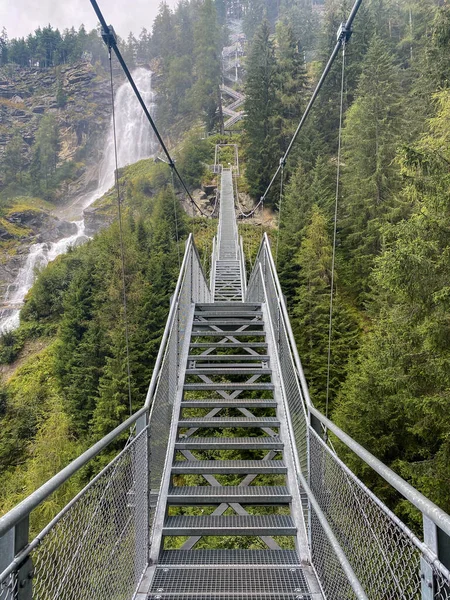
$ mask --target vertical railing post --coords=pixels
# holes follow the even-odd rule
[[[423,526],[424,542],[431,551],[437,556],[439,560],[445,567],[449,568],[450,562],[450,537],[445,534],[434,522],[425,515],[423,515]],[[436,589],[432,566],[421,556],[420,568],[421,570],[421,600],[434,600]]]
[[[24,519],[0,538],[0,572],[6,569],[14,559],[29,543],[29,514]],[[17,572],[17,588],[13,597],[17,600],[32,600],[32,589],[33,567],[30,555],[19,568]]]
[[[432,566],[421,556],[420,562],[421,578],[421,600],[434,600],[435,595],[434,592],[434,580]],[[437,527],[427,516],[423,515],[423,521],[424,543],[438,556],[438,540]]]

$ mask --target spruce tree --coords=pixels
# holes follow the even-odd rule
[[[265,191],[277,166],[280,158],[278,148],[277,139],[279,132],[274,123],[276,117],[279,113],[279,104],[276,91],[277,77],[277,68],[273,41],[271,37],[269,22],[265,19],[255,34],[248,58],[247,77],[245,88],[246,97],[244,107],[247,116],[244,123],[245,133],[246,163],[246,176],[252,195],[258,199]]]
[[[294,300],[293,319],[293,327],[313,402],[319,409],[324,410],[326,398],[328,344],[332,254],[332,246],[324,213],[315,205],[311,210],[309,223],[305,230],[302,243],[295,259],[299,265],[298,284]],[[356,346],[358,333],[356,322],[337,291],[336,283],[338,279],[335,272],[334,283],[335,287],[330,372],[330,409],[333,408],[337,391],[345,378],[349,356]]]
[[[276,56],[278,67],[277,93],[280,110],[279,114],[281,121],[280,154],[284,153],[302,115],[306,104],[305,97],[307,86],[307,78],[303,54],[299,48],[299,44],[294,35],[293,25],[285,21],[278,21],[276,29],[276,35],[277,41]]]
[[[384,222],[389,218],[400,183],[398,170],[394,161],[404,125],[402,118],[400,73],[382,40],[375,35],[363,63],[363,70],[358,84],[356,101],[347,112],[343,134],[344,161],[343,182],[343,199],[340,214],[344,215],[342,237],[345,260],[348,269],[347,282],[363,300],[361,294],[368,291],[368,278],[374,259],[380,253],[382,237],[381,229]]]

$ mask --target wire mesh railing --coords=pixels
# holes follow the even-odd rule
[[[305,514],[311,560],[326,598],[339,599],[367,598],[371,600],[450,600],[450,572],[439,559],[440,547],[436,540],[445,537],[450,531],[450,517],[347,436],[312,406],[273,259],[268,239],[265,235],[249,283],[245,300],[265,302],[271,323],[285,402],[289,415],[289,426],[293,453],[297,455],[300,492],[308,496],[309,507]],[[422,512],[426,528],[432,532],[422,541],[363,484],[338,457],[331,446],[323,438],[323,425],[332,430],[335,435],[409,501]]]
[[[149,561],[151,527],[166,459],[167,444],[180,368],[180,359],[191,311],[195,302],[209,302],[212,297],[191,235],[187,242],[185,254],[145,404],[140,410],[60,472],[0,520],[0,600],[126,600],[134,597]],[[133,431],[124,447],[107,466],[90,481],[33,540],[29,542],[29,515],[83,467],[95,468],[91,461],[112,443],[118,445],[131,426]]]

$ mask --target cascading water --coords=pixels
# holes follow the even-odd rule
[[[88,239],[84,231],[84,220],[76,221],[77,233],[59,241],[33,244],[23,266],[19,271],[14,282],[8,286],[5,296],[0,306],[0,334],[14,329],[19,325],[20,309],[26,294],[32,285],[37,271],[42,269],[59,255],[67,251],[70,246],[77,245]],[[115,97],[116,126],[119,168],[149,157],[156,151],[155,137],[141,107],[138,102],[130,85],[126,82],[118,88]],[[114,183],[115,160],[112,119],[103,157],[99,167],[98,184],[95,192],[80,196],[72,205],[72,212],[75,206],[79,214],[86,208],[110,189]],[[154,107],[154,94],[151,88],[151,72],[139,67],[133,73],[133,78],[147,106],[152,114]]]

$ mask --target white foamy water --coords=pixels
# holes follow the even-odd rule
[[[0,334],[18,327],[20,320],[20,311],[26,294],[33,284],[37,272],[61,254],[65,253],[70,246],[75,246],[87,240],[84,229],[84,220],[74,222],[78,227],[76,233],[59,241],[34,244],[30,247],[28,255],[14,282],[9,285],[0,306]],[[129,84],[125,83],[118,88],[115,97],[115,110],[119,168],[149,157],[156,151],[155,137],[140,105]],[[114,183],[115,162],[113,129],[111,121],[104,154],[100,164],[97,189],[92,194],[83,194],[71,205],[76,207],[80,213],[110,189]],[[154,107],[154,94],[151,88],[151,72],[140,67],[133,72],[133,77],[146,105],[152,114]]]

